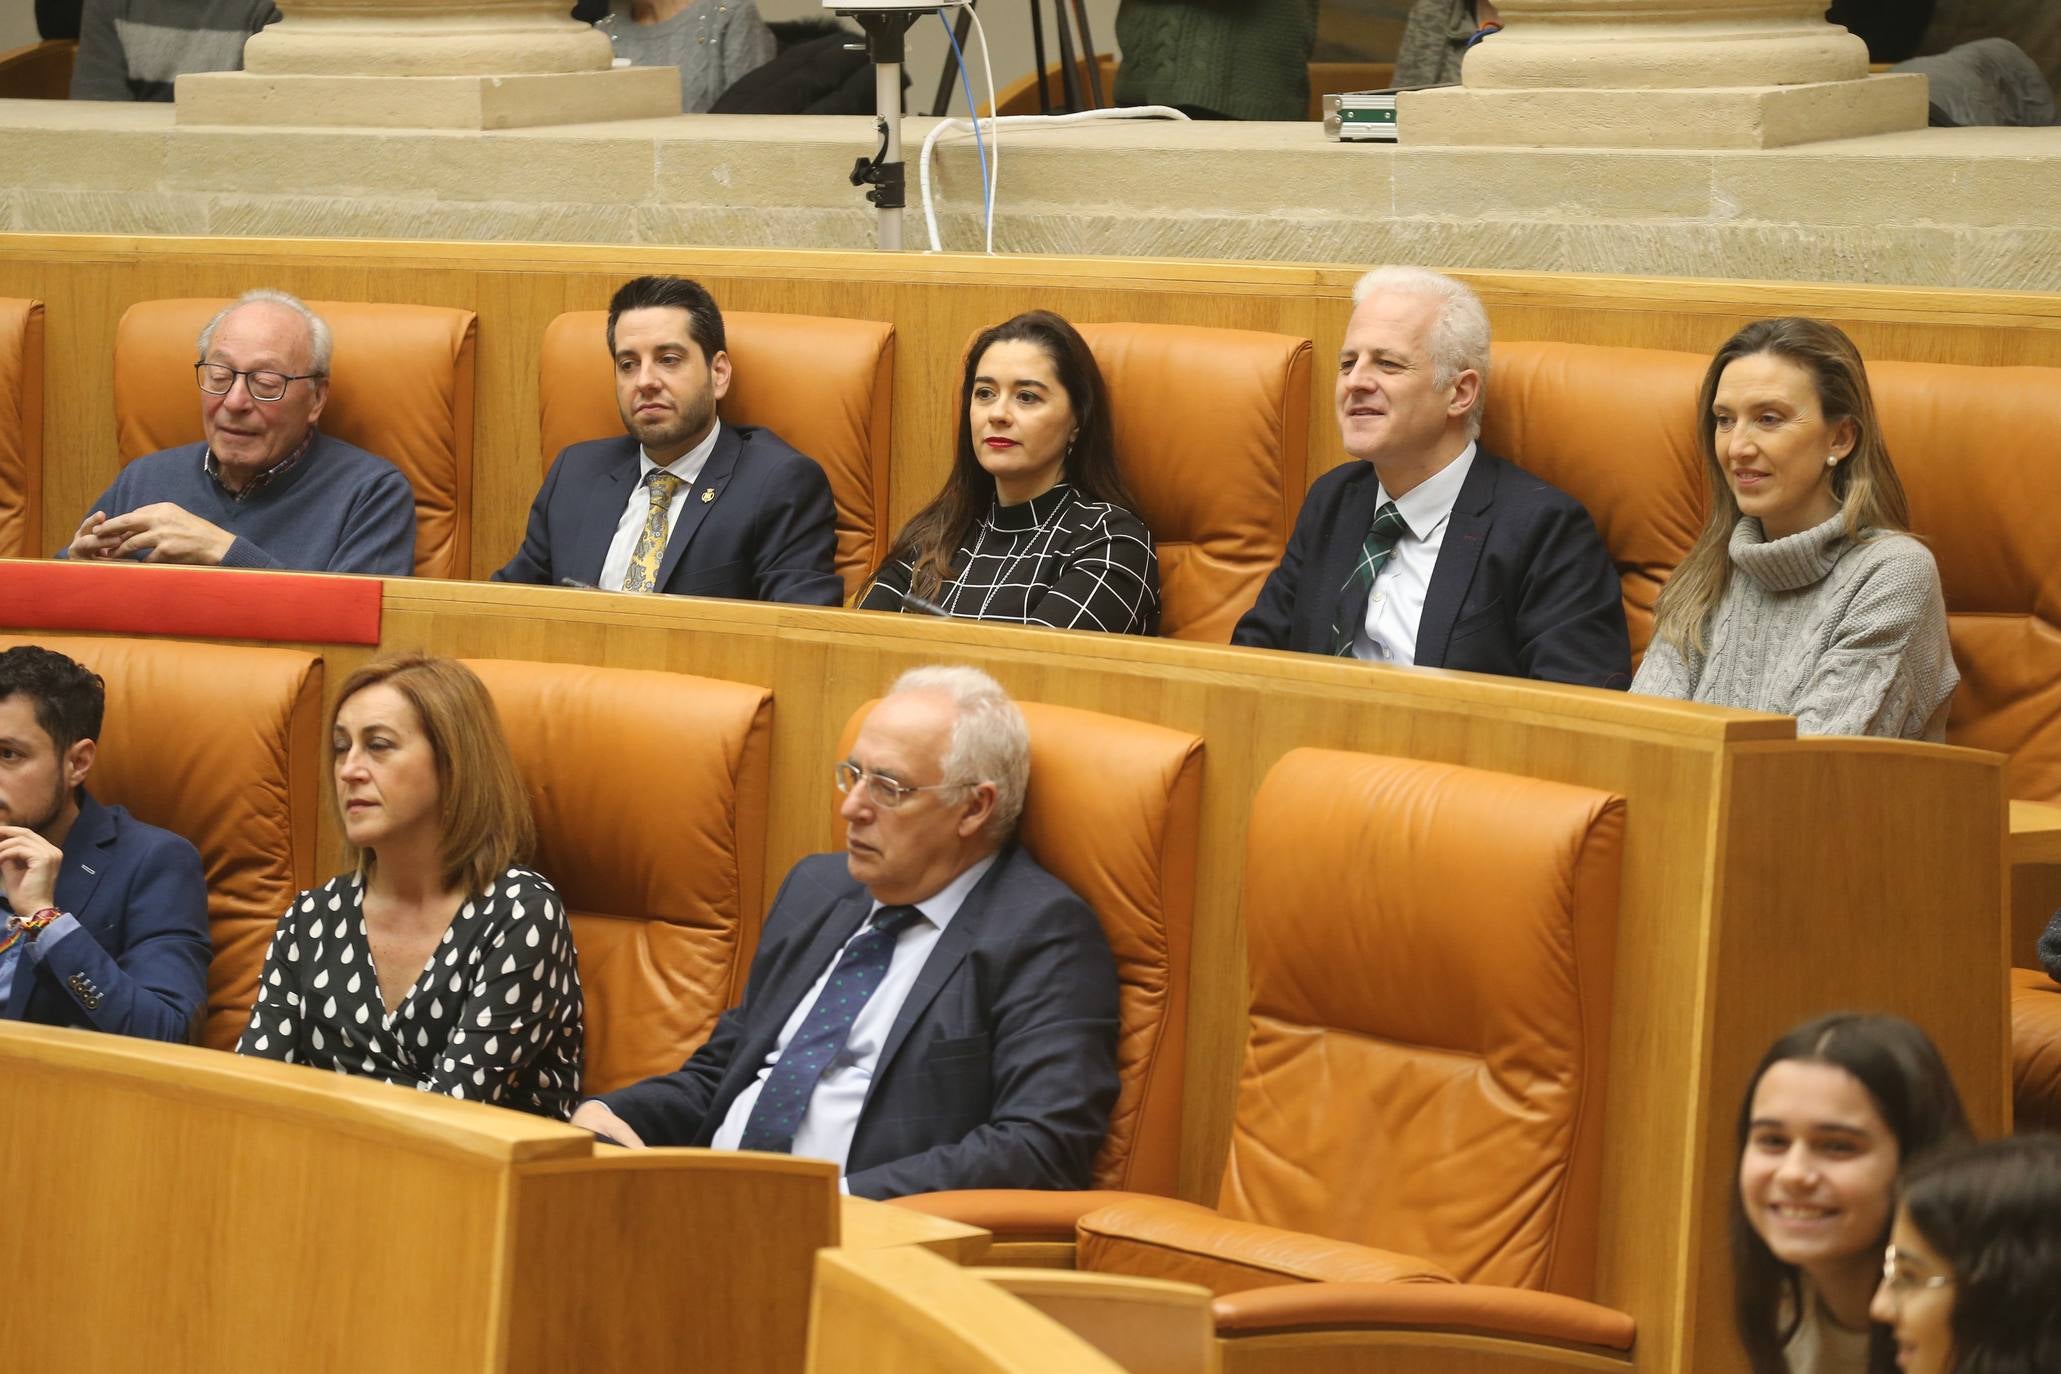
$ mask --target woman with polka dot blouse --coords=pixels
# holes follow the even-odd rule
[[[564,1119],[577,1100],[582,1064],[582,998],[570,928],[563,905],[548,880],[521,866],[535,843],[531,810],[491,700],[477,677],[455,661],[406,654],[366,665],[345,682],[331,720],[335,797],[354,870],[297,897],[281,920],[265,961],[256,1002],[236,1052],[354,1074]]]

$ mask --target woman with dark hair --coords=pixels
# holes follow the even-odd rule
[[[1891,1374],[1895,1356],[1886,1331],[1869,1325],[1868,1308],[1888,1231],[1898,1170],[1941,1145],[1959,1143],[1969,1135],[1965,1115],[1948,1070],[1925,1032],[1898,1016],[1839,1013],[1808,1022],[1776,1040],[1755,1071],[1740,1111],[1738,1179],[1731,1224],[1737,1325],[1753,1374]]]
[[[1893,1329],[1899,1367],[1907,1374],[2050,1374],[2061,1369],[2061,1137],[2034,1134],[1941,1152],[1907,1172],[1871,1315]]]
[[[1938,571],[1928,550],[1909,534],[1908,502],[1881,436],[1860,354],[1841,330],[1814,319],[1761,320],[1742,329],[1716,353],[1699,396],[1700,434],[1708,481],[1709,513],[1701,534],[1658,597],[1653,642],[1631,686],[1634,692],[1795,715],[1800,733],[1943,739],[1948,703],[1957,682]]]
[[[906,525],[857,603],[861,609],[907,611],[1057,627],[1149,634],[1159,625],[1158,556],[1117,468],[1112,425],[1103,380],[1086,342],[1063,317],[1033,310],[983,331],[965,358],[954,465],[944,490]]]
[[[491,699],[478,677],[454,660],[407,654],[367,664],[345,680],[331,717],[334,796],[353,870],[297,897],[280,922],[264,963],[258,997],[236,1052],[319,1067],[564,1119],[577,1099],[582,1065],[582,995],[567,913],[549,882],[523,866],[536,838],[530,805]]]

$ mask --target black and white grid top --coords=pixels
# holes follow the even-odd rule
[[[363,881],[353,872],[299,895],[281,920],[267,955],[251,1017],[236,1052],[381,1079],[390,1083],[564,1119],[578,1101],[583,1049],[583,1002],[570,926],[562,903],[548,881],[528,870],[510,867],[496,882],[461,906],[406,997],[391,1013],[385,1008],[362,911]]]
[[[1160,614],[1158,562],[1150,534],[1134,514],[1118,506],[1085,500],[1064,482],[1027,502],[1010,506],[992,505],[952,561],[955,574],[930,600],[953,617],[1138,634],[1156,633]],[[912,564],[905,558],[887,562],[858,604],[861,609],[923,612],[903,599],[911,584]]]

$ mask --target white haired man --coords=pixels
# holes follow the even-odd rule
[[[905,673],[864,720],[851,755],[834,769],[848,828],[845,853],[807,857],[788,874],[768,916],[743,997],[681,1069],[582,1103],[571,1122],[627,1146],[674,1145],[770,1150],[837,1162],[847,1192],[876,1199],[955,1188],[1085,1188],[1116,1097],[1117,980],[1111,950],[1093,911],[1012,841],[1028,779],[1028,736],[1021,716],[998,683],[972,668],[924,668]]]
[[[1489,323],[1479,300],[1466,285],[1423,269],[1386,266],[1361,278],[1340,354],[1335,397],[1343,448],[1355,459],[1322,476],[1306,497],[1282,560],[1232,634],[1233,644],[1351,657],[1377,663],[1437,667],[1623,689],[1630,682],[1630,652],[1618,575],[1589,514],[1568,494],[1483,450],[1477,444],[1489,362]]]
[[[205,441],[143,456],[125,467],[79,527],[62,557],[403,576],[413,572],[416,525],[412,488],[393,464],[315,429],[327,399],[331,346],[329,327],[303,303],[281,291],[253,290],[223,309],[201,331],[195,368]]]

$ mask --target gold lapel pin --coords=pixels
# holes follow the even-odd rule
[[[715,498],[715,491],[713,487],[703,489],[700,498],[701,502],[705,504],[712,502]]]

